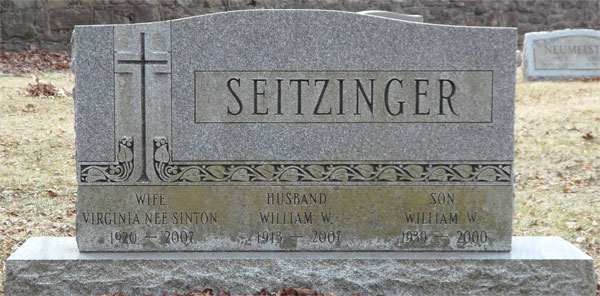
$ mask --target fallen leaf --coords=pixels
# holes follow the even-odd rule
[[[600,81],[600,76],[593,76],[595,77],[590,77],[581,79],[582,82],[591,82]],[[600,292],[600,289],[599,290]]]
[[[59,91],[53,84],[49,83],[42,83],[36,75],[32,75],[35,83],[29,83],[25,91],[27,95],[34,97],[55,97],[60,95]]]
[[[24,109],[21,110],[26,113],[32,112],[35,112],[35,106],[33,104],[29,103],[30,104],[25,105]]]

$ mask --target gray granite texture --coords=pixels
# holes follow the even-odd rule
[[[173,81],[171,119],[172,133],[169,138],[173,160],[358,160],[362,161],[385,160],[513,160],[514,73],[516,38],[516,29],[446,26],[398,21],[343,12],[310,10],[266,10],[220,13],[171,21]],[[484,70],[493,72],[493,98],[492,123],[474,124],[455,123],[359,124],[241,124],[195,124],[194,72],[199,71],[249,71],[255,71],[385,71],[420,70],[440,72],[445,71]],[[409,103],[413,110],[416,104],[414,100]],[[228,91],[224,86],[217,91]]]
[[[540,80],[564,80],[600,76],[600,31],[585,29],[568,29],[564,30],[547,32],[535,32],[526,34],[523,47],[523,71],[524,79],[529,81]]]
[[[6,268],[5,292],[7,296],[24,295],[99,295],[119,292],[140,295],[184,292],[194,289],[210,288],[235,293],[256,293],[262,289],[277,290],[283,287],[310,287],[314,290],[342,295],[357,293],[366,295],[594,295],[597,280],[591,258],[560,237],[514,237],[512,252],[484,252],[462,253],[434,252],[233,252],[123,253],[78,253],[74,238],[31,238],[7,259]]]
[[[514,137],[513,133],[516,29],[434,25],[338,11],[310,10],[255,10],[212,14],[158,23],[76,27],[74,41],[78,197],[77,235],[80,251],[307,250],[509,250],[512,233]],[[318,223],[314,217],[331,213],[332,221]],[[311,201],[312,196],[327,195],[327,203]],[[269,203],[269,194],[282,196],[280,203]],[[409,212],[418,222],[409,221]],[[475,212],[478,220],[469,220]]]
[[[383,17],[399,20],[406,21],[419,22],[423,22],[424,20],[423,16],[421,15],[409,14],[405,14],[394,12],[378,10],[369,10],[365,11],[357,12],[360,14]]]
[[[115,147],[115,116],[114,67],[112,62],[113,50],[113,29],[109,27],[86,27],[80,29],[73,36],[72,66],[75,76],[75,86],[74,90],[75,104],[75,130],[78,137],[76,142],[77,160],[82,161],[110,161],[116,158]],[[86,135],[92,131],[94,135]]]
[[[159,96],[146,90],[147,112],[145,120],[148,128],[145,145],[151,149],[154,137],[166,137],[171,144],[171,156],[173,161],[200,160],[421,160],[431,161],[452,160],[513,160],[514,74],[516,35],[515,29],[448,26],[402,22],[344,12],[311,10],[256,10],[213,14],[147,25],[131,25],[126,33],[117,26],[78,27],[75,31],[75,57],[83,57],[86,51],[96,51],[97,47],[82,44],[113,44],[113,34],[100,35],[91,32],[123,32],[134,43],[140,43],[140,32],[149,40],[163,28],[171,33],[169,38],[161,38],[166,44],[166,50],[147,40],[146,49],[148,57],[152,52],[164,52],[162,60],[171,65],[172,73],[154,69],[157,65],[146,66],[146,86],[158,85],[171,91]],[[294,125],[272,124],[195,124],[195,71],[318,71],[325,72],[358,70],[383,71],[491,71],[493,76],[491,95],[493,101],[492,120],[481,124],[447,123],[365,124],[314,124]],[[118,109],[91,116],[78,116],[77,143],[81,148],[88,142],[106,149],[116,148],[116,142],[130,127],[113,127],[105,123],[93,125],[93,120],[119,123],[118,114],[139,107],[139,65],[132,75],[113,74],[113,67],[100,67],[83,60],[75,63],[75,75],[94,75],[84,79],[101,83],[116,80],[115,96],[103,93],[111,87],[76,87],[76,101],[82,107],[89,96],[110,106],[116,105]],[[80,151],[77,161],[100,162],[108,160],[105,154],[96,153],[94,158]],[[140,134],[140,116],[132,111],[127,123]],[[143,144],[138,136],[133,135],[135,155]],[[429,100],[437,100],[437,90],[432,80]],[[406,103],[407,110],[415,113],[415,99]],[[98,132],[106,133],[115,132],[115,139],[97,136]],[[138,47],[126,53],[137,58],[141,55]],[[116,58],[126,52],[115,48]],[[384,104],[378,96],[375,108]],[[223,86],[215,91],[228,92],[227,87]],[[126,76],[132,79],[130,85],[124,80]],[[398,106],[393,99],[394,113]],[[468,100],[454,103],[469,104]],[[432,106],[433,113],[439,108]],[[411,87],[407,80],[405,88]],[[78,108],[82,112],[92,112]],[[410,141],[396,139],[415,139]]]
[[[509,251],[511,246],[513,207],[513,187],[504,185],[468,186],[433,185],[425,186],[311,186],[309,190],[302,186],[223,186],[138,186],[133,190],[123,190],[123,186],[83,186],[79,188],[77,204],[77,240],[80,251],[209,251],[344,250],[398,250]],[[138,199],[141,194],[157,198],[157,205],[140,204]]]

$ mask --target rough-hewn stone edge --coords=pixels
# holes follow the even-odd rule
[[[263,288],[274,290],[285,286],[310,287],[315,290],[345,294],[353,293],[395,295],[478,295],[482,293],[496,295],[594,295],[596,280],[592,259],[563,239],[555,237],[514,237],[512,252],[245,252],[113,253],[78,253],[74,238],[31,238],[6,261],[5,295],[80,295],[123,292],[131,294],[170,293],[209,288],[237,293],[253,293]]]

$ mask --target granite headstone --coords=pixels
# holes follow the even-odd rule
[[[534,32],[525,34],[523,52],[523,68],[524,79],[529,81],[536,80],[560,80],[575,79],[589,77],[600,76],[600,31],[585,29],[568,29],[559,31],[545,32]]]
[[[512,236],[513,196],[514,30],[431,25],[349,13],[256,11],[224,13],[151,24],[76,27],[74,37],[78,189],[77,210],[77,240],[80,251],[341,250],[509,250]],[[468,43],[452,36],[466,36]]]

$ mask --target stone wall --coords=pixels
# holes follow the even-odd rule
[[[132,23],[165,20],[215,12],[246,9],[297,8],[326,9],[356,11],[376,9],[423,15],[425,22],[441,24],[518,27],[521,41],[525,32],[573,28],[585,28],[600,29],[600,0],[408,0],[284,0],[280,1],[272,0],[0,0],[0,50],[11,51],[35,48],[52,51],[70,50],[70,37],[74,25],[91,24]]]

